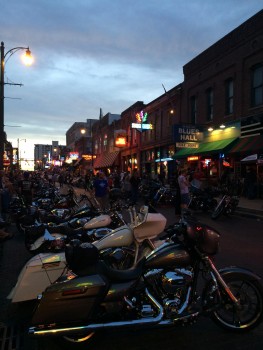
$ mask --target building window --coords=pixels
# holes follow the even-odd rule
[[[195,96],[192,96],[190,99],[190,112],[191,124],[196,124],[197,120],[197,100]]]
[[[214,110],[214,96],[212,88],[210,88],[206,90],[206,94],[207,108],[207,121],[211,121],[213,120]]]
[[[225,97],[226,109],[225,111],[226,115],[232,114],[233,112],[234,94],[234,83],[232,78],[226,80],[225,87]]]
[[[263,104],[263,66],[262,64],[258,64],[252,68],[252,75],[251,80],[252,84],[251,91],[251,103],[252,107],[258,106],[262,104]]]

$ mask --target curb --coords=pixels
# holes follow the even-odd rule
[[[242,208],[238,207],[235,212],[235,214],[243,217],[252,218],[256,219],[261,220],[263,221],[263,212],[258,210],[254,210]]]

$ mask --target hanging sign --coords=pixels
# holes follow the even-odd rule
[[[126,147],[127,145],[127,135],[125,130],[117,130],[113,133],[115,133],[114,137],[115,143],[115,147]]]
[[[137,122],[131,124],[131,127],[137,129],[139,131],[151,130],[153,129],[153,125],[149,123],[147,123],[148,113],[143,111],[136,113],[135,117]]]

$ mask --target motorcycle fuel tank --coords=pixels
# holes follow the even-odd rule
[[[104,227],[108,226],[111,222],[111,219],[109,215],[100,215],[94,218],[93,218],[86,223],[83,227],[84,230],[88,230],[96,228]]]
[[[182,267],[188,266],[191,262],[191,258],[188,252],[184,248],[184,247],[179,244],[172,243],[164,244],[150,253],[147,257],[146,262],[146,268],[165,268],[171,266]]]
[[[94,242],[93,244],[100,250],[108,248],[127,246],[131,245],[133,242],[133,232],[130,228],[126,226],[122,226],[122,227],[116,229],[99,240]]]

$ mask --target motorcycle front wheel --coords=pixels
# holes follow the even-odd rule
[[[245,332],[250,330],[259,325],[263,318],[263,290],[262,286],[258,280],[244,273],[237,273],[233,272],[223,276],[223,277],[231,291],[240,303],[237,307],[232,301],[224,290],[220,290],[220,296],[216,290],[209,295],[209,299],[213,294],[213,301],[216,306],[216,310],[211,313],[211,319],[220,327],[233,332]],[[211,293],[211,285],[209,289]]]
[[[215,220],[216,219],[223,213],[225,208],[225,204],[224,201],[221,201],[214,210],[211,215],[211,218]]]

